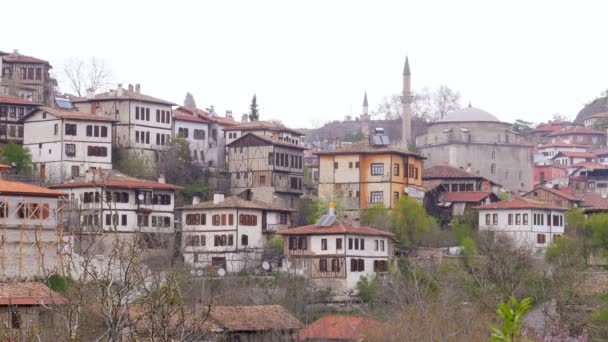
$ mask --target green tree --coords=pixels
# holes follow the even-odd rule
[[[322,201],[318,199],[314,199],[311,203],[309,209],[307,217],[306,215],[306,220],[308,224],[312,224],[316,223],[323,213],[325,208],[324,207]]]
[[[365,226],[383,230],[389,230],[391,227],[391,222],[389,214],[389,210],[385,207],[383,203],[378,203],[370,207],[361,211],[361,225]]]
[[[532,126],[532,122],[529,122],[521,119],[517,119],[513,124],[512,130],[517,133],[524,135],[525,135],[529,133],[533,130]]]
[[[420,233],[431,231],[432,221],[420,203],[416,199],[409,197],[401,197],[396,203],[390,214],[390,217],[394,233],[395,233],[399,241],[400,246],[412,250],[418,245]]]
[[[259,113],[257,101],[256,94],[254,94],[250,105],[249,118],[250,121],[258,121],[259,119]]]
[[[469,237],[473,237],[473,234],[478,224],[478,215],[476,211],[471,209],[467,209],[462,215],[457,215],[453,217],[450,223],[451,228],[453,232],[458,243],[462,245],[465,238]]]
[[[532,305],[531,304],[532,300],[530,297],[526,298],[519,302],[514,297],[510,297],[508,302],[500,302],[499,306],[496,312],[498,316],[502,319],[502,328],[491,327],[490,329],[492,333],[490,342],[512,342],[517,341],[517,337],[521,336],[521,327],[523,320],[524,314],[531,309]]]
[[[365,276],[361,276],[359,280],[356,285],[358,292],[359,297],[366,303],[372,302],[378,295],[379,289],[378,282],[375,277],[371,278],[371,279]]]
[[[360,131],[359,132],[352,134],[353,133],[348,133],[344,136],[343,140],[347,142],[357,142],[361,141],[365,138],[364,134]]]
[[[168,149],[163,154],[158,163],[158,171],[166,176],[167,182],[172,183],[194,183],[200,180],[203,175],[203,170],[195,165],[194,165],[189,143],[181,134],[170,141]]]
[[[10,144],[5,145],[0,156],[0,162],[7,165],[12,166],[13,171],[20,175],[31,175],[33,171],[33,166],[31,156],[29,150],[21,145],[16,144],[13,142],[8,143]]]
[[[132,177],[147,179],[154,179],[155,177],[154,171],[147,163],[145,157],[131,151],[115,148],[112,153],[113,164],[115,169]]]
[[[607,255],[608,255],[608,213],[602,213],[600,214],[595,214],[590,217],[588,221],[589,227],[591,234],[591,240],[592,246]]]

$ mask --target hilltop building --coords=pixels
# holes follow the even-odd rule
[[[20,144],[23,143],[24,129],[21,119],[33,109],[41,105],[41,103],[34,102],[27,98],[4,96],[0,95],[0,144],[12,142]]]
[[[56,80],[50,76],[50,70],[52,67],[48,61],[20,54],[17,49],[12,53],[8,53],[0,52],[0,96],[18,97],[36,103],[43,104],[49,106],[54,106],[54,89],[57,84]]]

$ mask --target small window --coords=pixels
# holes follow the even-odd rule
[[[394,176],[399,176],[400,172],[400,165],[397,163],[395,163],[394,166]]]
[[[382,203],[383,201],[383,192],[381,191],[372,191],[370,195],[370,203]]]
[[[342,248],[342,238],[337,238],[336,241],[336,250],[341,250]]]
[[[319,261],[319,271],[322,272],[327,272],[327,259],[325,258],[321,258]]]
[[[546,235],[544,234],[537,234],[537,244],[545,244],[546,242]]]
[[[242,235],[241,238],[241,245],[243,246],[247,246],[248,244],[248,235]]]
[[[371,166],[371,175],[383,175],[384,173],[384,164],[382,163],[372,163]]]
[[[323,250],[327,250],[327,239],[321,239],[321,249]]]
[[[520,225],[521,223],[521,214],[516,214],[515,217],[515,223],[516,225]]]
[[[490,225],[491,223],[491,214],[486,214],[485,218],[486,224],[486,225]]]
[[[493,214],[493,225],[497,225],[498,223],[498,214]]]
[[[399,199],[399,192],[394,192],[394,200],[396,203]]]
[[[339,162],[334,162],[334,169],[338,169],[339,164],[337,163]]]

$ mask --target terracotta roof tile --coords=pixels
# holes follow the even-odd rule
[[[215,323],[230,332],[244,332],[267,331],[275,330],[278,331],[286,331],[297,330],[303,327],[303,324],[286,309],[279,305],[257,305],[253,306],[212,306],[209,315],[210,319]]]
[[[602,163],[592,162],[579,162],[572,165],[570,166],[573,167],[584,167],[584,168],[593,170],[594,169],[607,169],[608,167],[608,165],[600,164]]]
[[[208,121],[219,123],[219,124],[231,126],[238,125],[238,123],[232,119],[223,117],[216,116],[212,116],[211,114],[204,110],[197,108],[183,106],[179,106],[174,112],[179,112],[185,115],[197,116],[203,119],[210,120]]]
[[[605,135],[605,133],[601,131],[596,130],[584,127],[585,126],[567,126],[569,127],[564,127],[557,131],[555,131],[548,135],[550,137],[566,135],[579,134]]]
[[[365,227],[354,227],[346,223],[335,221],[330,227],[323,227],[315,225],[310,225],[293,228],[279,232],[277,234],[288,235],[322,235],[345,234],[377,236],[382,236],[394,238],[395,234],[377,229]]]
[[[182,114],[180,111],[179,113],[174,111],[174,118],[175,120],[179,120],[193,122],[207,124],[211,121],[207,119],[202,118],[202,117],[185,114]]]
[[[50,186],[53,189],[65,189],[99,187],[137,189],[148,189],[171,190],[183,190],[183,188],[175,185],[146,180],[139,179],[132,177],[126,175],[114,170],[98,170],[88,171],[91,172],[96,172],[92,180],[88,181],[84,179]]]
[[[549,204],[545,202],[536,201],[524,198],[519,198],[509,201],[502,201],[488,204],[476,207],[474,208],[479,210],[496,209],[542,209],[553,210],[566,211],[567,209]]]
[[[48,197],[58,197],[67,195],[64,192],[53,190],[31,184],[12,181],[4,180],[0,180],[0,194],[5,195],[26,195]]]
[[[17,97],[0,96],[0,103],[15,104],[20,105],[24,105],[37,106],[42,104],[40,103],[34,102],[29,100],[18,97]]]
[[[563,198],[570,201],[579,202],[579,200],[570,190],[570,189],[565,190],[559,189],[550,188],[545,186],[537,186],[531,191],[523,195],[524,196],[538,190],[544,190]]]
[[[590,116],[585,119],[585,120],[589,119],[593,119],[598,118],[596,119],[608,118],[608,112],[604,112],[602,113],[598,113]]]
[[[136,100],[138,101],[154,103],[172,106],[176,106],[176,104],[172,102],[160,99],[150,96],[125,89],[122,89],[122,94],[120,97],[115,89],[109,92],[97,94],[92,99],[86,98],[74,98],[70,100],[74,103],[85,102],[91,102],[111,100]]]
[[[445,202],[458,202],[473,203],[477,203],[488,197],[492,195],[492,192],[447,192],[443,194],[442,201]]]
[[[255,200],[247,200],[242,198],[238,196],[231,196],[224,199],[223,201],[216,204],[212,201],[201,202],[196,204],[185,206],[178,208],[184,210],[216,209],[231,209],[233,208],[246,209],[273,210],[278,211],[294,211],[296,210],[285,208],[279,207],[275,207],[271,205],[261,201]]]
[[[67,300],[57,293],[51,290],[45,284],[34,282],[2,282],[0,285],[0,306],[15,305],[32,305],[55,304],[66,304]]]
[[[548,133],[557,131],[563,128],[564,127],[563,125],[553,124],[542,124],[544,125],[540,125],[533,130],[532,129],[533,134],[535,132],[546,132]]]
[[[39,111],[43,111],[62,119],[64,119],[90,121],[118,122],[118,120],[113,119],[95,115],[90,113],[81,112],[76,110],[67,110],[51,107],[42,106],[37,108],[26,115],[19,121],[25,121],[26,119]]]
[[[560,156],[576,158],[595,158],[598,156],[594,153],[590,152],[577,152],[563,151],[559,151],[552,159],[558,158]]]
[[[356,341],[363,341],[373,331],[381,328],[381,322],[363,317],[328,315],[322,317],[299,331],[298,338],[301,341],[315,341],[324,340],[333,341],[337,340]]]
[[[571,144],[559,142],[554,142],[556,143],[551,143],[543,144],[536,146],[538,149],[555,147],[574,148],[586,148],[590,147],[587,145],[575,144]]]
[[[269,136],[258,134],[251,133],[247,133],[247,134],[241,136],[225,146],[230,146],[234,144],[242,139],[246,138],[248,136],[259,138],[259,139],[271,144],[276,145],[292,148],[303,150],[307,150],[306,146],[293,144],[286,141],[280,140],[276,138]]]
[[[446,165],[439,165],[430,167],[424,169],[422,175],[424,179],[444,179],[459,178],[457,179],[468,178],[480,179],[484,177],[482,177],[458,168]]]
[[[33,57],[19,54],[20,53],[10,53],[10,54],[2,56],[3,60],[8,62],[25,63],[38,63],[49,64],[48,61],[47,61]]]
[[[250,121],[252,122],[242,123],[225,129],[225,131],[248,131],[263,130],[281,132],[288,132],[292,134],[302,136],[306,134],[287,127],[281,123],[277,123],[265,121]]]

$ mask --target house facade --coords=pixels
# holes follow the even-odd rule
[[[236,272],[261,268],[264,250],[269,246],[269,242],[276,232],[285,230],[291,226],[292,220],[291,216],[292,210],[274,207],[259,201],[246,199],[236,196],[226,198],[221,194],[216,194],[213,201],[202,202],[179,208],[181,212],[182,230],[182,253],[185,263],[194,269],[221,268],[228,272]]]
[[[78,229],[84,234],[102,234],[106,232],[116,232],[130,238],[134,232],[140,231],[149,249],[167,249],[172,246],[174,237],[174,216],[175,192],[183,188],[170,184],[166,184],[162,176],[158,182],[138,179],[128,176],[114,170],[106,170],[96,169],[87,171],[86,175],[68,182],[51,186],[51,188],[64,191],[69,195],[72,211],[80,215]]]
[[[19,97],[36,103],[40,103],[49,106],[53,106],[54,102],[54,88],[57,84],[56,80],[50,76],[51,65],[46,61],[33,57],[20,54],[17,49],[11,53],[6,53],[0,52],[0,96],[4,96]]]
[[[394,255],[394,234],[373,228],[357,227],[335,220],[328,224],[321,222],[311,225],[294,228],[278,232],[283,238],[285,260],[282,270],[308,278],[315,287],[322,288],[330,288],[336,295],[346,295],[357,289],[356,285],[362,276],[372,278],[378,273],[385,272]]]
[[[555,206],[567,209],[568,210],[574,207],[578,207],[582,201],[572,193],[568,187],[566,187],[563,189],[556,187],[540,186],[536,186],[533,190],[523,195],[523,197],[529,199],[549,203]]]
[[[0,143],[7,143],[12,142],[22,144],[24,136],[24,129],[23,124],[20,120],[32,110],[42,104],[37,103],[25,98],[4,96],[0,95]]]
[[[551,133],[547,135],[549,142],[554,143],[562,142],[562,143],[586,145],[594,147],[602,147],[606,145],[606,136],[605,132],[600,131],[582,126],[566,126],[557,131]]]
[[[567,179],[567,168],[562,165],[554,163],[543,165],[534,165],[534,185],[543,184],[548,182],[552,182],[557,179]]]
[[[255,121],[247,122],[245,116],[240,124],[228,127],[223,131],[226,139],[226,144],[229,144],[248,133],[266,136],[295,145],[303,145],[305,136],[304,134],[296,130],[291,129],[279,123],[263,121]]]
[[[230,175],[231,185],[231,193],[239,193],[246,190],[251,190],[254,199],[267,203],[273,206],[295,209],[299,204],[299,200],[303,193],[303,151],[307,148],[272,136],[248,133],[227,144],[228,171]]]
[[[597,158],[596,154],[591,152],[558,152],[552,159],[554,163],[565,166],[575,165],[575,164],[587,162],[596,162]]]
[[[112,142],[114,146],[119,147],[124,151],[132,152],[144,157],[148,165],[154,165],[162,158],[162,154],[166,151],[173,135],[173,115],[172,108],[174,103],[142,94],[139,85],[134,86],[130,85],[126,90],[120,83],[116,89],[100,94],[89,94],[85,97],[71,100],[79,111],[96,115],[104,118],[117,120],[113,133]]]
[[[512,238],[514,242],[521,246],[527,247],[537,250],[543,250],[557,238],[561,237],[564,233],[564,212],[568,210],[563,207],[559,207],[552,204],[532,200],[524,198],[518,198],[511,201],[504,201],[483,205],[476,208],[479,214],[479,230],[494,233],[502,233]]]
[[[40,107],[32,111],[21,120],[25,129],[23,144],[30,152],[35,167],[40,178],[53,183],[60,183],[73,178],[83,176],[88,169],[112,169],[112,136],[114,120],[76,111],[71,111],[48,107]]]
[[[15,279],[19,280],[40,278],[51,273],[58,265],[60,245],[62,230],[62,199],[66,193],[25,183],[0,180],[0,221],[3,227],[0,233],[0,280]]]
[[[580,153],[588,152],[589,146],[585,145],[577,144],[568,144],[559,142],[557,143],[551,143],[547,144],[539,145],[535,147],[534,160],[534,165],[544,165],[552,162],[552,158],[556,156],[560,152],[582,152]]]

